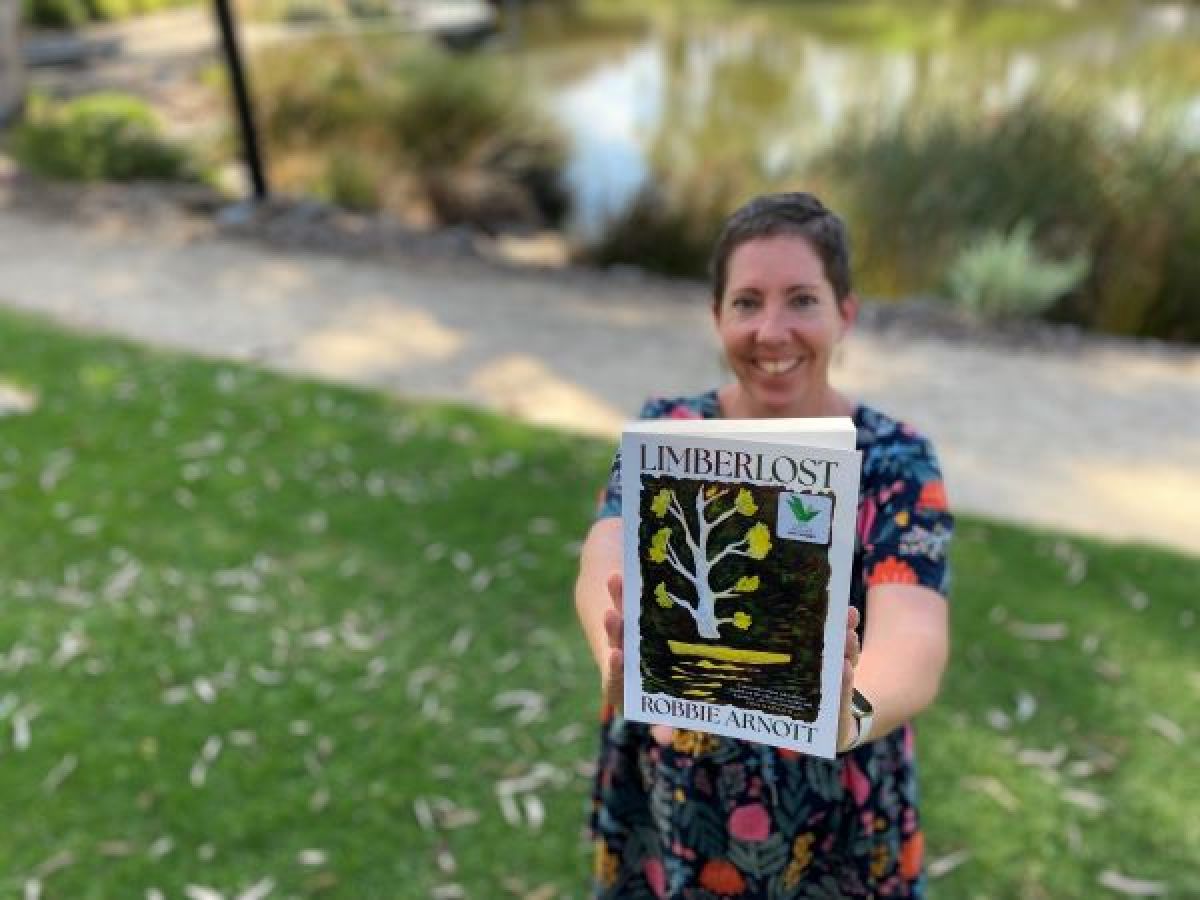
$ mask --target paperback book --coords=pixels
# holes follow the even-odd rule
[[[736,737],[830,759],[835,756],[846,618],[852,566],[860,463],[850,418],[752,420],[646,420],[628,424],[622,434],[622,464],[625,625],[624,715],[627,719]]]

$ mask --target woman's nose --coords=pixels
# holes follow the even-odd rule
[[[757,338],[760,342],[767,343],[783,341],[787,339],[790,330],[790,326],[786,309],[775,305],[768,305],[764,309],[758,325]]]

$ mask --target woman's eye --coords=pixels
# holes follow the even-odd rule
[[[752,296],[744,295],[739,295],[732,299],[731,304],[734,308],[743,311],[755,309],[759,304],[758,299]]]
[[[795,295],[790,298],[791,305],[798,308],[809,307],[818,304],[818,299],[808,294]]]

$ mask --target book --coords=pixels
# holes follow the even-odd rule
[[[627,720],[673,726],[754,741],[825,758],[835,755],[860,468],[854,423],[848,418],[739,420],[646,420],[626,424],[621,439],[623,509],[625,660],[624,715]]]

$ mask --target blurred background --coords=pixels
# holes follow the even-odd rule
[[[937,443],[959,524],[953,560],[954,658],[940,702],[919,723],[928,872],[934,897],[1200,896],[1195,632],[1200,532],[1200,4],[1114,0],[733,1],[729,0],[232,0],[263,189],[257,198],[215,4],[173,0],[0,0],[0,872],[0,897],[565,899],[585,896],[592,851],[583,836],[595,747],[596,677],[570,602],[578,551],[621,424],[650,392],[699,392],[723,379],[701,280],[719,221],[754,192],[802,188],[819,194],[850,223],[864,314],[833,374],[847,391],[921,426]]]
[[[273,189],[362,211],[382,211],[420,227],[465,224],[489,233],[549,232],[556,241],[538,243],[542,257],[625,264],[674,275],[701,275],[714,226],[739,197],[803,182],[854,222],[862,289],[871,297],[931,296],[1001,315],[1034,314],[1104,332],[1196,341],[1200,336],[1195,297],[1200,279],[1197,154],[1200,143],[1200,12],[1190,3],[1094,2],[765,3],[411,2],[374,0],[242,0],[236,3],[261,139]],[[236,191],[239,147],[223,59],[213,52],[212,10],[196,4],[161,13],[153,0],[23,0],[30,97],[26,121],[9,140],[12,155],[32,170],[58,176],[196,178]],[[155,117],[163,140],[120,150],[112,144]],[[13,108],[20,57],[11,47],[5,55],[6,105]],[[101,120],[128,125],[87,134]],[[7,2],[7,33],[12,43],[14,4]]]

